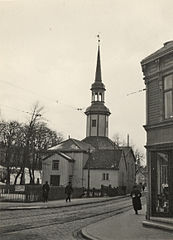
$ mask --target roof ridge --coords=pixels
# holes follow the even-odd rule
[[[78,148],[81,149],[81,148],[77,142],[76,143],[76,139],[72,139],[72,140],[75,144],[75,146],[76,144]]]

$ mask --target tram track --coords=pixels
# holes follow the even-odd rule
[[[122,198],[113,199],[109,199],[99,202],[91,202],[83,203],[72,205],[72,204],[64,206],[51,206],[46,208],[32,209],[17,209],[18,213],[21,212],[22,215],[16,216],[16,214],[9,217],[6,216],[4,217],[1,216],[1,221],[11,220],[16,219],[14,220],[25,218],[25,219],[31,217],[40,216],[44,215],[45,216],[49,216],[51,210],[51,215],[56,214],[59,212],[54,210],[59,210],[64,213],[65,213],[69,212],[69,208],[73,207],[82,210],[82,209],[86,209],[86,205],[89,208],[95,208],[95,206],[99,207],[100,206],[105,206],[105,205],[107,202],[110,206],[111,202],[113,204],[117,202],[124,202],[128,200],[128,197],[124,197]],[[25,212],[25,216],[22,216],[24,212]],[[43,212],[40,212],[44,210],[44,214]],[[46,211],[49,211],[47,214]],[[26,214],[26,212],[28,213],[30,214]],[[8,211],[10,211],[9,208]],[[14,211],[13,209],[12,212]],[[36,213],[33,213],[34,212]]]
[[[16,224],[9,226],[0,227],[0,233],[3,234],[11,234],[16,232],[28,230],[33,229],[42,228],[60,224],[70,223],[71,222],[85,220],[83,219],[95,218],[99,216],[103,216],[102,220],[103,219],[111,216],[120,214],[131,209],[131,204],[130,204],[123,206],[116,209],[110,210],[105,211],[97,213],[90,213],[87,215],[79,214],[75,216],[74,215],[70,216],[65,216],[64,219],[60,218],[56,218],[50,219],[36,223],[33,225],[32,223],[22,224]],[[104,216],[105,214],[105,218]]]

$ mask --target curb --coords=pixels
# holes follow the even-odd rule
[[[102,199],[94,201],[87,202],[83,202],[73,203],[66,205],[65,204],[57,206],[58,205],[52,206],[20,206],[12,207],[2,208],[1,207],[0,212],[3,211],[7,211],[24,210],[28,210],[45,209],[50,209],[55,208],[68,207],[80,205],[87,205],[97,203],[107,202],[118,199],[130,197],[127,195],[125,196],[119,196],[114,198],[106,199]]]
[[[87,227],[86,227],[82,229],[81,230],[81,234],[84,239],[93,240],[100,240],[100,238],[97,238],[90,235],[87,231]]]
[[[102,240],[102,238],[99,238],[97,235],[97,237],[92,235],[88,232],[87,227],[91,226],[98,223],[102,221],[105,221],[105,219],[102,219],[100,220],[95,223],[90,224],[87,226],[81,229],[80,232],[82,236],[84,239],[93,240]],[[121,214],[127,211],[123,211],[119,209],[118,208],[118,212],[113,216],[117,215]],[[108,218],[112,217],[112,216],[108,217],[110,216],[106,217]]]
[[[150,220],[148,221],[146,220],[142,222],[143,226],[146,227],[154,228],[166,231],[173,232],[173,226],[167,224],[151,221]]]

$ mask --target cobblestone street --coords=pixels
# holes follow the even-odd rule
[[[111,201],[105,202],[96,203],[58,208],[30,210],[3,211],[1,213],[1,225],[0,229],[1,235],[1,240],[10,240],[14,239],[18,240],[25,239],[44,239],[48,240],[61,239],[74,239],[75,233],[81,229],[89,224],[93,223],[110,216],[121,213],[121,212],[131,208],[131,201],[127,198],[122,199],[115,199]]]

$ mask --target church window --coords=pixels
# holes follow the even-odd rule
[[[99,101],[102,101],[102,95],[103,94],[99,93]]]
[[[96,92],[95,95],[94,101],[97,101],[98,99],[98,94]]]
[[[96,127],[96,120],[92,120],[92,127]]]
[[[52,170],[59,170],[59,160],[53,160],[52,165]]]
[[[102,178],[104,180],[109,180],[109,173],[103,173]]]
[[[109,173],[106,173],[106,180],[109,180]]]

